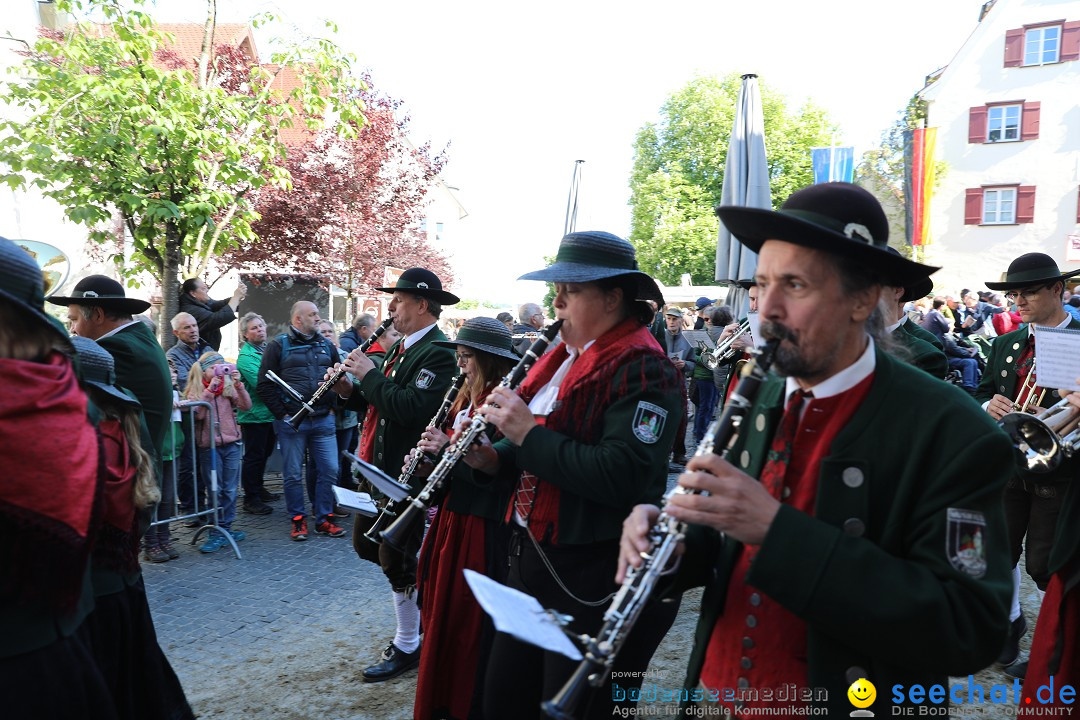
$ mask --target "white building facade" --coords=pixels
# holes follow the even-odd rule
[[[946,164],[945,174],[932,196],[930,211],[930,244],[926,249],[926,261],[944,268],[933,277],[938,288],[982,287],[986,281],[998,281],[1013,259],[1027,252],[1043,252],[1054,258],[1063,270],[1080,268],[1080,0],[999,0],[984,4],[982,20],[949,65],[920,94],[928,103],[927,127],[938,127],[936,159]]]

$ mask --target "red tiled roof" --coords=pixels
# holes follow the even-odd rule
[[[190,63],[189,68],[195,68],[201,51],[205,25],[194,23],[166,23],[155,26],[159,31],[171,34],[175,39],[173,49],[182,61]],[[258,62],[258,55],[249,26],[238,23],[223,23],[216,25],[213,40],[214,46],[224,45],[239,46],[244,48],[252,61]]]

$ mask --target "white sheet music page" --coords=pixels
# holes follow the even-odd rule
[[[490,615],[497,630],[546,650],[559,653],[575,661],[581,660],[583,656],[559,625],[544,609],[534,597],[503,585],[473,570],[464,569],[464,575],[479,604]]]
[[[1080,390],[1077,380],[1080,376],[1080,330],[1052,327],[1034,326],[1036,354],[1035,363],[1036,379],[1039,387],[1051,389],[1063,389]]]
[[[375,517],[378,513],[378,509],[368,493],[358,492],[336,486],[332,486],[335,497],[335,503],[357,514],[369,517]]]

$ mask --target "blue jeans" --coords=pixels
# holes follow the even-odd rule
[[[950,369],[956,369],[960,371],[962,376],[962,383],[965,388],[973,388],[977,387],[979,382],[977,361],[973,358],[963,358],[949,357],[948,362]]]
[[[275,427],[282,456],[284,492],[288,514],[292,517],[305,515],[303,472],[305,450],[309,451],[316,465],[316,495],[313,512],[317,523],[323,522],[332,511],[334,501],[332,488],[338,475],[337,441],[333,414],[315,418],[307,417],[296,431],[286,420],[275,420]]]
[[[235,441],[216,447],[216,467],[218,490],[218,511],[219,525],[228,530],[236,516],[236,502],[240,480],[243,446],[241,442]],[[209,474],[212,467],[209,448],[199,448],[199,463],[204,483],[209,492],[212,487]]]
[[[719,390],[711,380],[702,379],[697,381],[697,406],[694,421],[694,436],[697,444],[701,443],[707,428],[712,419],[719,397]]]

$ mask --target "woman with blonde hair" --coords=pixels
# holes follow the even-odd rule
[[[228,362],[216,351],[207,351],[195,362],[190,370],[186,387],[187,399],[206,402],[213,406],[216,424],[205,406],[196,407],[196,443],[199,450],[199,464],[207,488],[211,487],[209,479],[211,470],[216,470],[218,481],[218,526],[238,542],[244,539],[246,533],[230,530],[236,515],[236,503],[240,481],[243,452],[240,429],[236,416],[236,410],[244,411],[252,408],[252,401],[243,383],[238,381],[236,367]],[[200,552],[213,553],[226,543],[224,536],[211,530],[207,539],[200,547]]]

